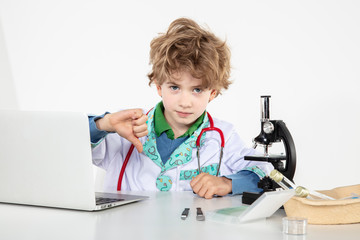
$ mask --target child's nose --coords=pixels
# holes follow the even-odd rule
[[[183,92],[180,97],[179,102],[180,106],[185,107],[191,107],[192,104],[191,99],[191,94],[186,92]]]

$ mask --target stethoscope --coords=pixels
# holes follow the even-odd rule
[[[208,120],[209,118],[210,127],[209,127],[202,129],[202,130],[197,138],[196,142],[198,165],[198,170],[199,174],[203,172],[201,169],[200,162],[200,153],[199,155],[200,147],[200,141],[203,134],[208,131],[216,131],[219,133],[221,140],[221,146],[219,163],[217,167],[216,177],[217,175],[218,177],[223,155],[223,151],[225,142],[224,137],[222,130],[216,127],[214,127],[214,123],[212,118],[210,114],[207,112]],[[119,176],[117,188],[117,191],[121,191],[121,186],[124,173],[129,160],[134,149],[133,143],[129,149],[121,169]]]

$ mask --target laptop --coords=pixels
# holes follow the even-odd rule
[[[284,204],[292,197],[296,194],[294,189],[288,189],[290,190],[285,190],[265,192],[255,201],[250,205],[243,205],[236,207],[219,209],[207,213],[208,219],[216,222],[229,223],[234,223],[236,224],[250,222],[257,220],[265,219],[271,216]]]
[[[94,169],[92,162],[88,117],[85,113],[71,112],[35,111],[0,110],[0,203],[9,203],[90,211],[100,210],[146,199],[148,197],[128,194],[114,193],[95,193]]]

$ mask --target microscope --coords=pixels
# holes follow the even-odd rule
[[[270,162],[274,167],[277,170],[290,180],[293,181],[296,165],[296,152],[293,139],[288,129],[282,120],[270,120],[270,96],[261,96],[261,131],[259,135],[253,139],[254,149],[258,146],[262,146],[264,149],[264,153],[262,154],[244,157],[245,160]],[[256,200],[264,191],[274,191],[280,186],[267,176],[259,180],[258,187],[263,189],[262,193],[243,192],[242,201],[245,204],[250,204]],[[269,148],[274,144],[272,143],[282,142],[286,153],[276,154],[269,154]]]

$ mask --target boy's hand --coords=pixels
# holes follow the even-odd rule
[[[190,186],[192,187],[193,191],[201,197],[203,197],[207,199],[211,199],[214,195],[222,196],[226,195],[232,191],[232,180],[229,179],[225,177],[218,177],[211,175],[207,173],[202,173],[197,176],[190,182]]]
[[[97,128],[104,131],[113,132],[117,132],[121,136],[133,143],[136,148],[139,152],[142,152],[143,148],[142,144],[138,138],[145,136],[148,134],[146,122],[148,118],[146,114],[143,114],[142,109],[128,109],[130,110],[125,110],[105,115],[104,118],[97,120],[96,123]]]

